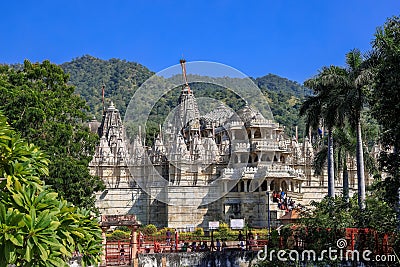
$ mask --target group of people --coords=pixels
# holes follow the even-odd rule
[[[186,241],[182,243],[181,244],[180,251],[185,252],[190,252],[209,251],[217,251],[217,252],[225,250],[227,246],[226,239],[216,239],[216,243],[215,244],[211,241],[209,246],[207,241],[203,241],[198,243],[194,241],[190,244]]]
[[[216,252],[224,251],[228,247],[226,239],[222,239],[218,238],[214,241],[192,241],[191,243],[188,241],[179,241],[179,233],[175,228],[174,234],[168,229],[166,233],[165,245],[163,245],[158,241],[154,241],[153,248],[154,253],[160,253],[166,250],[168,251],[183,252],[217,251]],[[247,248],[251,249],[253,246],[257,246],[257,242],[260,238],[258,233],[254,235],[251,230],[245,236],[240,229],[237,239],[238,241],[238,247],[244,250]],[[150,253],[151,249],[151,245],[146,243],[144,249],[145,253]],[[140,244],[144,244],[144,236],[140,232],[139,236]],[[124,252],[122,246],[121,253],[121,261],[123,258]]]
[[[254,235],[251,230],[247,233],[247,237],[245,241],[245,237],[243,234],[241,230],[239,230],[238,239],[239,243],[238,244],[238,248],[239,246],[242,250],[246,250],[245,249],[246,244],[247,246],[250,250],[253,246],[257,246],[257,242],[260,238],[259,234]]]
[[[287,194],[283,191],[279,192],[275,191],[273,191],[273,202],[278,203],[278,207],[279,209],[289,211],[295,208],[296,207],[296,203],[295,202],[292,198],[287,196]]]

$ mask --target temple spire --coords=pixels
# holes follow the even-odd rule
[[[187,88],[189,94],[190,93],[191,93],[190,87],[187,80],[186,67],[186,61],[185,59],[181,59],[180,62],[182,70],[183,81],[184,83],[184,87],[183,87],[184,89]]]

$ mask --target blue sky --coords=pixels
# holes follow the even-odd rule
[[[113,0],[81,1],[76,0],[58,1],[2,1],[0,10],[0,63],[16,63],[28,59],[34,62],[48,59],[55,63],[62,63],[86,54],[104,59],[117,58],[138,62],[156,72],[178,63],[183,54],[188,61],[204,60],[218,62],[232,66],[250,76],[257,77],[272,73],[301,83],[315,74],[324,65],[344,65],[344,54],[355,47],[365,52],[370,49],[372,39],[377,27],[383,25],[387,17],[400,14],[400,1],[394,0],[374,1],[370,0],[302,1],[277,0],[271,1],[229,1],[225,0],[207,1],[124,1]]]

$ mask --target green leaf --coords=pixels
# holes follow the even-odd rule
[[[52,221],[49,226],[46,230],[53,231],[55,230],[59,227],[61,223],[58,221]]]
[[[23,244],[23,239],[21,235],[17,235],[16,237],[12,236],[11,236],[9,240],[15,245],[18,246],[22,246]]]
[[[40,251],[40,256],[43,261],[46,261],[48,258],[48,254],[46,250],[41,243],[36,243],[36,244]]]
[[[20,194],[14,194],[13,193],[12,198],[18,206],[23,207],[24,207],[23,198]]]

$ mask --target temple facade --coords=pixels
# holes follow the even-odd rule
[[[284,133],[284,128],[276,122],[264,118],[262,114],[250,106],[246,106],[235,113],[223,106],[219,107],[205,115],[200,115],[195,96],[188,83],[184,82],[175,112],[164,130],[160,125],[160,131],[151,147],[144,145],[144,138],[140,133],[128,142],[119,111],[112,103],[104,112],[102,123],[93,120],[88,125],[100,135],[100,141],[90,165],[91,174],[100,176],[105,182],[106,190],[97,194],[96,205],[103,215],[117,215],[134,214],[141,224],[154,224],[159,227],[171,227],[181,229],[191,227],[208,227],[208,221],[224,221],[228,223],[230,219],[245,219],[247,225],[254,227],[267,227],[269,208],[271,226],[277,226],[285,212],[274,200],[274,195],[283,193],[296,205],[307,205],[313,200],[319,200],[327,194],[327,175],[314,176],[312,166],[315,151],[309,139],[304,137],[304,142],[298,142],[297,137],[288,138]],[[354,161],[350,160],[349,171],[350,193],[357,191],[357,181]],[[335,181],[337,194],[342,191],[341,179]]]

